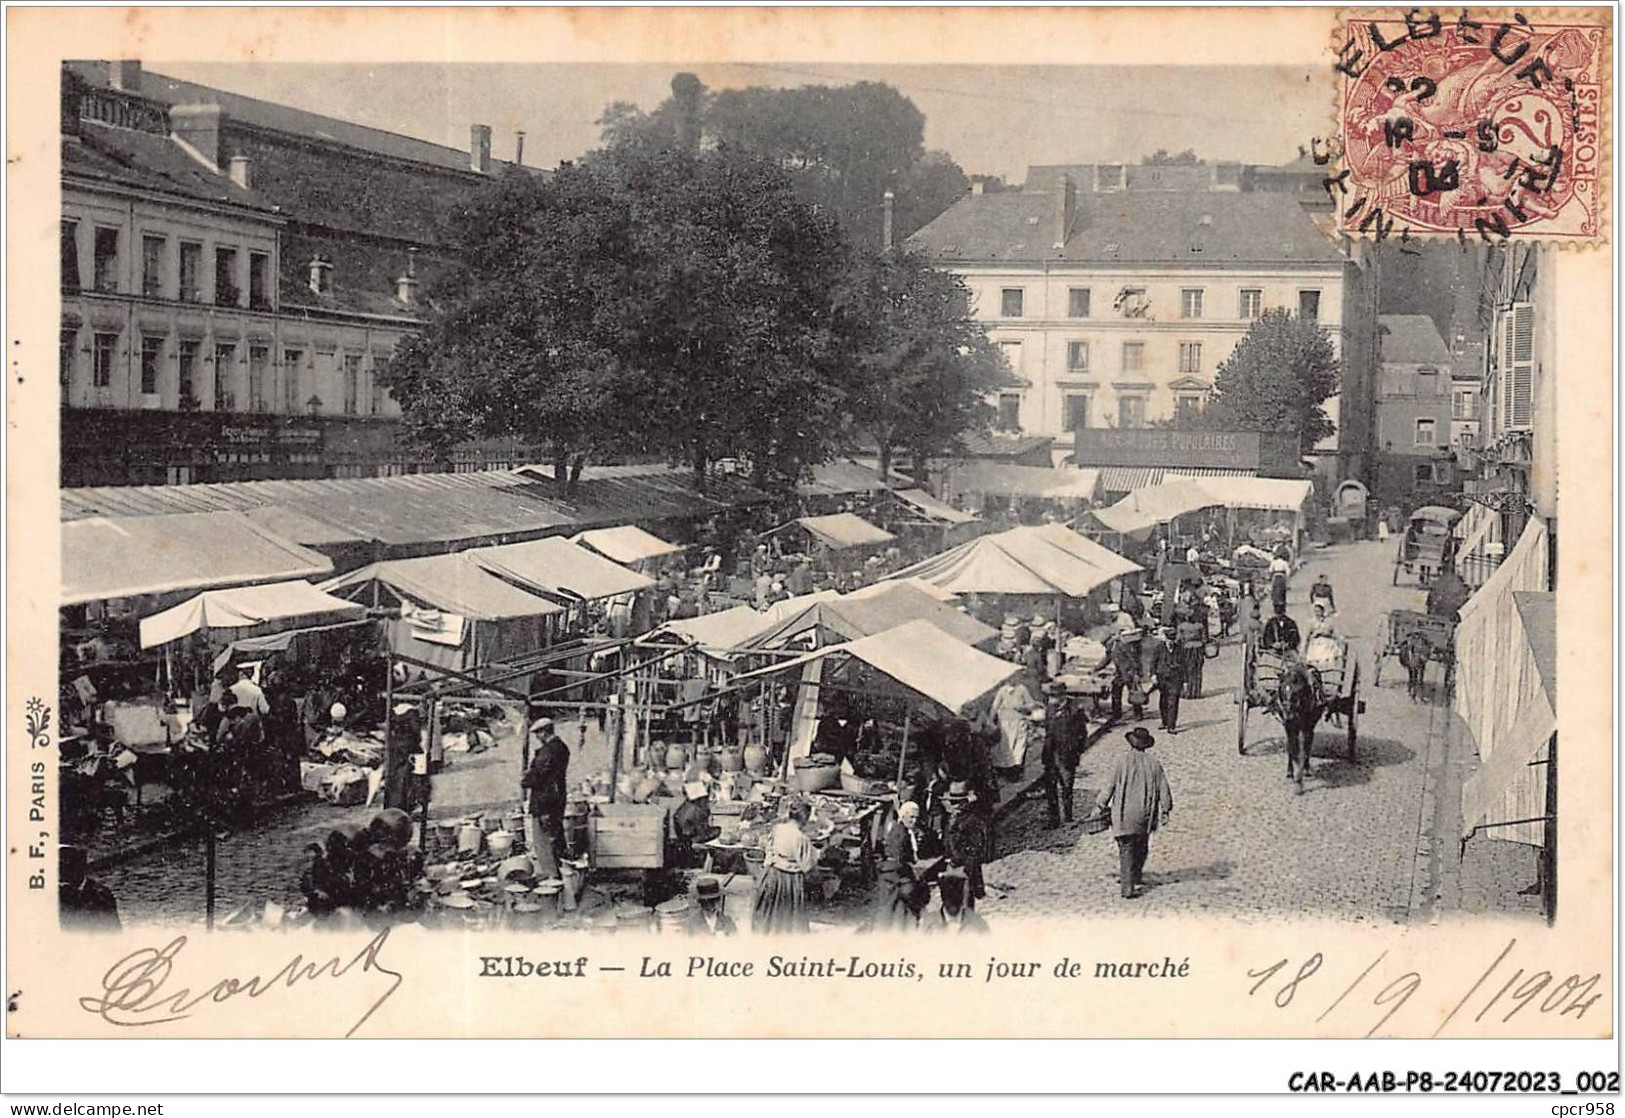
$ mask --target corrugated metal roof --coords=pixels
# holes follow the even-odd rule
[[[810,481],[796,485],[797,492],[804,496],[842,496],[851,494],[879,492],[887,488],[878,471],[850,460],[827,462],[812,468]],[[912,485],[912,480],[893,471],[893,484]]]

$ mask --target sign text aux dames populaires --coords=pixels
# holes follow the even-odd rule
[[[1217,467],[1256,470],[1260,465],[1260,436],[1257,432],[1183,431],[1164,429],[1121,429],[1079,428],[1076,432],[1076,464],[1085,467],[1108,466]]]

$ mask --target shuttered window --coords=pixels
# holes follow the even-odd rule
[[[1533,354],[1534,306],[1529,303],[1516,303],[1503,312],[1500,325],[1497,414],[1500,430],[1528,429],[1532,418],[1534,361]]]

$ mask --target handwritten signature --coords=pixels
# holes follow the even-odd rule
[[[338,980],[352,973],[376,972],[394,980],[345,1034],[349,1038],[400,988],[404,975],[382,964],[382,952],[391,932],[387,927],[347,960],[340,954],[324,960],[306,960],[303,954],[296,955],[270,976],[227,977],[195,992],[190,986],[176,990],[168,987],[177,960],[189,940],[179,935],[161,949],[145,948],[134,951],[113,964],[102,977],[100,994],[78,998],[81,1009],[119,1027],[146,1027],[187,1019],[204,1003],[219,1005],[242,996],[256,999],[275,990],[286,990],[324,978]]]

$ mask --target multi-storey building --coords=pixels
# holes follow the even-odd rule
[[[1441,495],[1457,488],[1451,437],[1455,399],[1452,355],[1429,315],[1380,315],[1381,353],[1375,403],[1375,478],[1371,492],[1381,507],[1398,506],[1404,508],[1437,502]]]
[[[1245,176],[1239,163],[1174,167],[1112,165],[1033,168],[1020,192],[972,192],[911,238],[910,243],[962,277],[972,292],[974,312],[1006,355],[1019,383],[1001,390],[997,401],[1001,426],[1060,438],[1082,427],[1136,428],[1203,408],[1216,369],[1265,309],[1283,308],[1326,327],[1340,351],[1348,336],[1344,317],[1351,265],[1337,244],[1318,229],[1308,208],[1290,191],[1243,190]]]
[[[399,410],[377,376],[397,344],[419,327],[420,288],[452,263],[452,213],[506,166],[492,161],[490,129],[475,125],[467,153],[165,77],[124,61],[69,63],[63,69],[62,162],[62,480],[65,485],[186,482],[381,474],[416,468],[412,455],[396,443]]]

